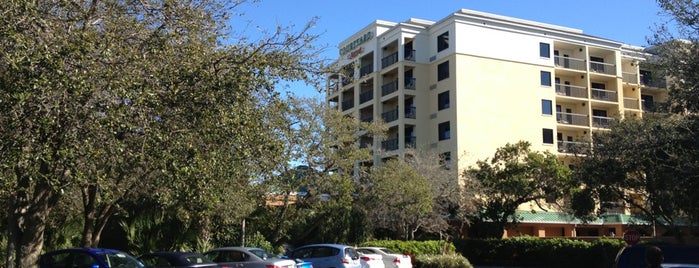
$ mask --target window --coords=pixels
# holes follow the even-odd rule
[[[551,129],[542,129],[543,141],[544,144],[553,144],[554,141],[553,136],[553,130]]]
[[[449,61],[446,61],[438,65],[438,81],[440,81],[449,78]]]
[[[541,85],[544,86],[551,86],[551,73],[547,71],[541,71],[540,76],[541,74]]]
[[[552,115],[552,101],[550,100],[542,99],[542,114],[547,115]]]
[[[550,45],[547,43],[543,43],[543,42],[539,44],[540,50],[540,57],[545,58],[550,58]]]
[[[440,141],[450,139],[450,122],[448,121],[446,122],[440,123],[438,126],[438,137]]]
[[[451,153],[449,152],[444,152],[440,154],[439,155],[439,165],[446,169],[449,170],[451,165]]]
[[[449,46],[449,33],[448,31],[442,34],[437,37],[437,46],[438,52],[442,51],[448,48]]]
[[[438,96],[438,110],[441,110],[449,108],[450,106],[449,91],[444,91],[446,92],[439,93]]]

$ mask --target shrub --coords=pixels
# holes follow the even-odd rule
[[[382,240],[372,240],[360,244],[359,246],[370,246],[387,248],[395,252],[417,256],[424,255],[441,255],[445,253],[454,253],[456,248],[453,243],[439,240],[419,241]]]
[[[414,261],[413,266],[416,268],[471,268],[473,267],[470,262],[466,258],[461,255],[457,254],[448,254],[444,255],[422,255],[417,257]]]

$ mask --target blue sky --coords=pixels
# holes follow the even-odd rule
[[[643,46],[647,44],[646,37],[650,36],[654,25],[667,19],[659,15],[660,10],[655,0],[588,0],[584,1],[558,0],[470,0],[462,1],[440,0],[352,0],[348,1],[338,0],[263,0],[257,3],[248,3],[237,10],[245,13],[241,19],[247,22],[246,34],[254,38],[257,27],[272,30],[278,25],[294,25],[298,30],[314,17],[319,18],[312,32],[321,35],[317,45],[329,47],[321,56],[332,59],[338,56],[337,44],[372,22],[378,20],[401,22],[411,18],[416,18],[437,21],[462,8],[579,29],[588,34],[633,45]],[[291,84],[290,89],[300,96],[318,96],[317,91],[301,84]],[[240,30],[240,21],[233,21],[233,26]]]

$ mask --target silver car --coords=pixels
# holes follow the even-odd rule
[[[250,247],[224,247],[210,250],[204,253],[204,256],[216,263],[218,263],[221,268],[257,268],[276,267],[281,268],[296,268],[296,262],[293,260],[279,258],[274,255],[269,253],[262,249]]]
[[[299,247],[288,252],[286,257],[293,259],[300,259],[308,262],[312,262],[314,268],[360,268],[361,266],[359,254],[353,247],[339,244],[312,244]]]

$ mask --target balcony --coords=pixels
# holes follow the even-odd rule
[[[373,99],[373,90],[368,90],[370,91],[367,91],[360,93],[360,104],[368,101]]]
[[[624,105],[625,108],[632,109],[639,109],[639,105],[638,98],[634,98],[624,97],[623,101]]]
[[[667,88],[666,79],[659,77],[655,77],[641,73],[640,76],[640,83],[642,86],[658,88]]]
[[[413,50],[406,50],[404,56],[404,60],[407,61],[415,61],[415,56],[416,52],[413,48]]]
[[[667,103],[657,102],[642,100],[641,101],[641,106],[643,111],[646,112],[656,112],[661,110],[665,108],[667,108]]]
[[[554,56],[554,62],[556,66],[557,67],[576,70],[584,71],[586,70],[585,61],[584,59],[573,58],[569,57]]]
[[[558,143],[558,147],[557,151],[560,153],[564,153],[577,154],[584,153],[588,152],[590,148],[590,144],[586,142],[582,142],[566,141],[558,140],[557,143]]]
[[[558,95],[571,97],[582,98],[588,98],[587,89],[586,87],[563,84],[557,83],[555,86],[556,94]]]
[[[365,115],[367,116],[363,116],[360,118],[361,122],[365,122],[369,123],[373,121],[373,115]]]
[[[636,73],[634,73],[622,72],[622,81],[626,83],[633,84],[638,84],[638,77]]]
[[[405,108],[405,118],[414,119],[416,118],[416,107],[410,106],[412,107],[409,107]]]
[[[382,85],[382,96],[385,96],[390,94],[398,90],[398,79],[396,79],[392,81]]]
[[[604,74],[612,75],[616,75],[616,66],[613,64],[601,62],[591,61],[590,64],[590,71],[593,72]]]
[[[354,107],[354,99],[350,99],[342,101],[342,110],[344,111]]]
[[[373,72],[373,64],[369,63],[364,65],[360,68],[360,77],[362,77],[369,74]]]
[[[382,118],[386,123],[391,122],[397,120],[399,116],[398,110],[397,108],[383,113],[382,114]]]
[[[592,94],[592,99],[611,102],[618,102],[618,98],[617,93],[616,91],[607,90],[595,88],[592,88],[591,96]]]
[[[593,127],[602,128],[610,128],[613,118],[609,117],[601,116],[592,116],[592,123]]]
[[[398,62],[398,53],[396,52],[393,53],[383,58],[382,59],[382,69],[387,67],[397,62]]]
[[[386,151],[390,151],[397,150],[399,147],[399,139],[397,138],[392,138],[394,139],[390,139],[382,141],[381,144],[382,149]]]
[[[405,147],[408,148],[416,148],[416,137],[414,136],[408,136],[410,137],[406,137],[405,142]]]
[[[557,112],[556,115],[557,122],[560,124],[570,125],[581,126],[588,126],[588,116],[584,114],[577,114],[571,113]]]
[[[406,78],[405,79],[404,88],[406,89],[410,89],[414,90],[416,87],[416,78],[410,77]]]

